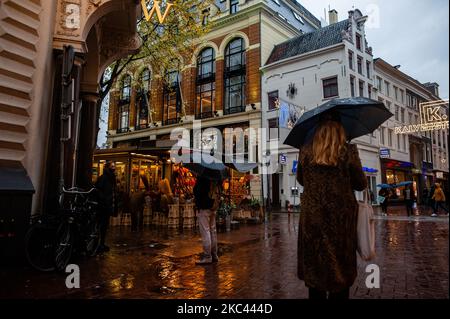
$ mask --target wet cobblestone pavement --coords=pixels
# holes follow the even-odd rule
[[[259,298],[290,299],[307,297],[307,290],[304,285],[296,276],[298,214],[272,214],[267,223],[256,225],[241,225],[240,229],[219,233],[219,264],[196,266],[195,262],[201,252],[201,242],[199,234],[194,231],[177,232],[147,228],[143,233],[132,233],[126,228],[113,228],[110,234],[110,252],[93,258],[76,260],[81,272],[81,288],[70,290],[65,287],[66,273],[40,273],[28,267],[0,268],[0,279],[2,283],[0,298],[180,298],[184,299],[199,298]],[[425,216],[406,217],[402,209],[393,208],[387,217],[377,214],[376,221],[377,241],[377,258],[369,263],[378,264],[381,272],[381,287],[377,289],[366,289],[366,262],[358,261],[359,275],[351,291],[351,298],[401,298],[449,298],[448,276],[449,272],[449,228],[448,217],[443,216],[435,218]]]

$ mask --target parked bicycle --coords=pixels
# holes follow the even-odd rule
[[[98,207],[98,203],[94,198],[97,189],[93,188],[87,192],[77,188],[73,188],[68,190],[63,189],[63,194],[73,196],[69,203],[69,208],[63,211],[63,217],[56,233],[55,260],[55,265],[57,270],[64,270],[71,260],[74,253],[83,254],[90,256],[95,256],[100,245],[101,237],[101,231]]]
[[[88,191],[84,191],[78,188],[72,188],[68,190],[63,189],[60,199],[60,207],[67,207],[60,209],[59,213],[53,215],[47,214],[38,216],[34,218],[25,238],[25,250],[27,259],[31,266],[40,271],[64,270],[72,259],[74,253],[83,254],[89,256],[95,256],[100,245],[101,232],[98,209],[98,203],[96,200],[96,189],[94,188]],[[66,206],[64,203],[66,197],[69,197]]]

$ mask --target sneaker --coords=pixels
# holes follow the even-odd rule
[[[430,216],[433,217],[437,217],[437,214],[434,213]]]
[[[201,265],[210,264],[212,263],[212,258],[203,258],[196,262],[197,265]]]
[[[219,260],[218,256],[212,256],[212,261],[213,263],[217,263]]]

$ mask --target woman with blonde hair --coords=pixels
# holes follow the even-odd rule
[[[300,149],[297,179],[304,189],[301,199],[301,210],[298,243],[298,277],[304,281],[309,290],[309,299],[349,299],[349,290],[357,275],[357,227],[358,206],[353,190],[362,191],[367,187],[367,181],[361,163],[356,145],[347,143],[346,133],[342,125],[336,120],[325,119],[318,125],[311,143],[305,145]]]

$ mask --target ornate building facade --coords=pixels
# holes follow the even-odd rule
[[[62,78],[62,49],[66,44],[74,47],[74,61],[70,76],[70,111],[67,117],[69,139],[64,144],[65,160],[63,173],[66,185],[78,184],[84,177],[85,171],[91,164],[91,156],[96,140],[98,105],[98,81],[103,71],[111,62],[132,52],[138,47],[139,43],[136,36],[136,18],[140,13],[140,2],[133,0],[6,0],[0,2],[0,168],[9,176],[8,181],[19,179],[27,180],[35,191],[32,208],[33,213],[54,208],[58,191],[58,181],[61,177],[58,170],[61,151],[60,135]],[[6,206],[13,210],[13,203]],[[20,191],[20,186],[15,190]]]
[[[261,68],[267,60],[274,45],[301,34],[320,28],[320,21],[310,13],[296,1],[251,0],[247,1],[217,1],[210,9],[210,20],[213,24],[212,30],[200,40],[193,56],[184,59],[165,75],[165,80],[152,72],[151,66],[143,62],[132,65],[118,78],[110,95],[108,126],[108,145],[114,149],[121,148],[162,148],[170,146],[175,142],[170,140],[170,134],[174,128],[184,128],[192,131],[194,121],[201,121],[201,129],[216,128],[223,133],[226,128],[258,129],[265,126],[261,121]],[[262,198],[262,180],[259,174],[260,170],[256,169],[250,185],[252,195],[257,198]],[[142,101],[142,93],[137,83],[145,83],[143,89],[148,92],[148,107]],[[258,138],[246,140],[246,146],[256,147]],[[177,82],[181,87],[181,94],[176,94]]]

